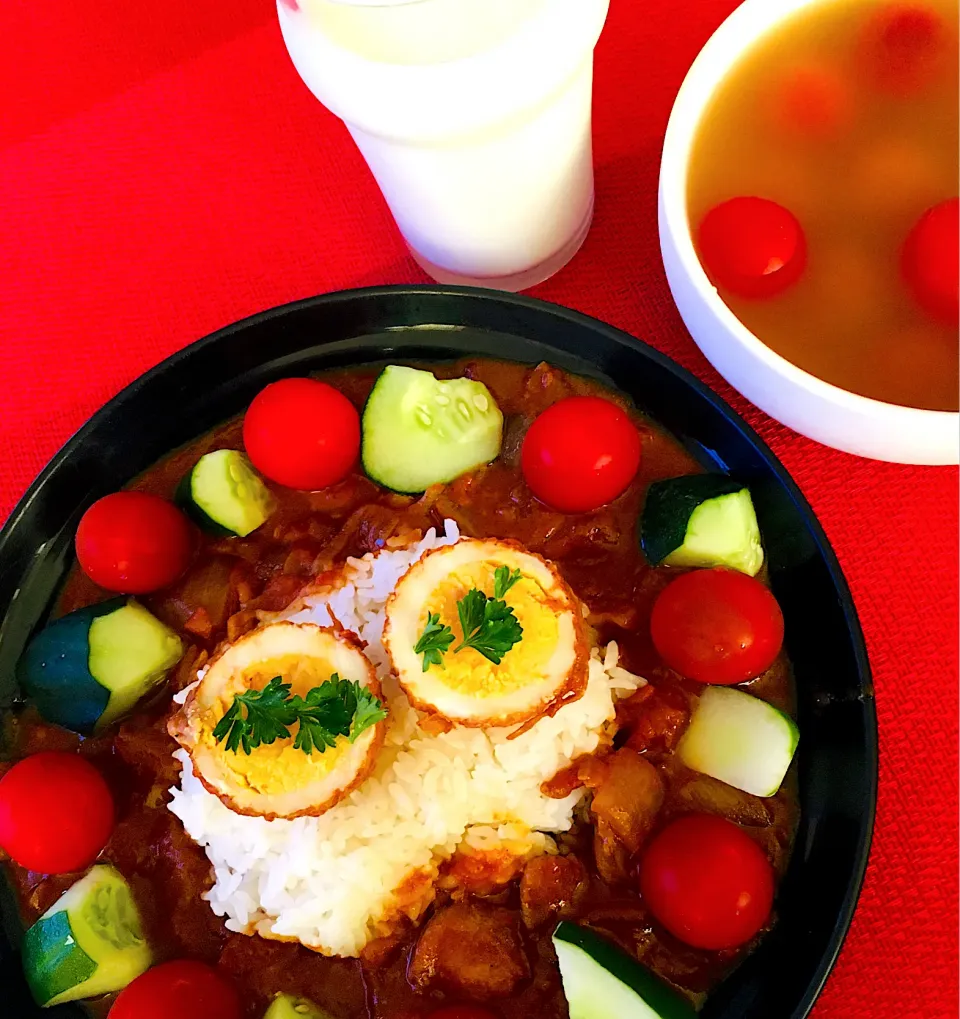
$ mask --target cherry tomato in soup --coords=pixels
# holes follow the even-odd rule
[[[653,606],[650,624],[653,643],[664,662],[682,675],[702,683],[726,685],[740,683],[757,676],[770,667],[781,649],[784,633],[783,617],[776,599],[762,583],[744,574],[724,568],[695,570],[679,576],[661,592]]]
[[[75,547],[80,566],[90,579],[107,590],[128,594],[148,593],[172,584],[188,567],[194,551],[194,534],[192,526],[177,507],[158,496],[136,491],[123,491],[108,495],[96,501],[84,514],[77,529]]]
[[[757,197],[735,197],[714,207],[707,212],[700,224],[697,237],[703,267],[713,282],[739,296],[750,298],[769,298],[781,293],[798,280],[804,271],[807,258],[805,235],[799,221],[789,210],[773,201]]]
[[[93,764],[73,753],[47,751],[28,757],[13,765],[0,780],[0,844],[15,862],[24,868],[46,874],[67,873],[83,869],[93,862],[107,843],[114,825],[114,803],[106,782]]]
[[[788,68],[774,94],[774,116],[779,127],[788,134],[804,138],[825,140],[839,136],[853,122],[853,101],[850,87],[836,70],[826,64],[812,63]]]
[[[928,209],[920,218],[908,236],[901,253],[901,268],[905,281],[916,299],[929,314],[944,323],[956,326],[960,317],[960,199],[953,198]]]
[[[463,1004],[443,1007],[430,1013],[428,1019],[497,1019],[495,1014],[484,1008],[475,1005]]]
[[[641,456],[641,440],[638,430],[624,410],[607,399],[590,396],[574,396],[558,401],[540,414],[528,429],[522,445],[521,462],[525,481],[537,499],[562,512],[586,512],[612,501],[626,489],[637,473]]]
[[[237,991],[217,970],[203,963],[187,960],[177,960],[154,967],[133,980],[119,995],[109,1013],[108,1019],[241,1019],[243,1012]]]
[[[690,814],[672,822],[650,843],[641,862],[639,876],[641,895],[656,919],[679,939],[692,946],[710,950],[728,949],[744,944],[757,934],[769,917],[774,893],[774,875],[771,865],[758,845],[735,824],[721,817],[704,814]]]
[[[312,491],[325,488],[341,480],[357,461],[360,445],[360,419],[357,410],[343,394],[325,383],[307,378],[289,378],[270,384],[255,397],[246,413],[243,424],[243,440],[248,455],[255,467],[268,478],[289,488]]]
[[[947,59],[953,43],[948,25],[936,11],[921,3],[886,3],[867,22],[860,45],[861,60],[868,78],[878,89],[891,95],[909,96],[921,91],[947,71]]]

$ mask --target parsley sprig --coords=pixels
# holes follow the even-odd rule
[[[521,579],[521,572],[502,565],[494,573],[494,594],[492,598],[475,587],[470,590],[456,603],[463,639],[452,652],[456,653],[471,647],[494,664],[500,664],[504,656],[522,637],[522,628],[512,608],[503,599],[508,590]],[[427,623],[414,648],[414,653],[422,655],[422,668],[425,673],[433,663],[443,668],[442,656],[449,650],[455,639],[452,628],[440,623],[438,614],[428,613]]]
[[[519,569],[510,570],[507,566],[503,565],[495,570],[494,579],[494,599],[503,599],[508,590],[521,579],[522,575]]]
[[[428,613],[427,623],[420,637],[414,647],[414,653],[423,655],[423,671],[426,672],[432,663],[442,667],[442,655],[447,651],[455,639],[452,631],[449,626],[439,624],[439,614]]]
[[[309,754],[315,749],[320,753],[336,745],[337,738],[344,735],[352,743],[368,728],[387,716],[381,703],[369,690],[355,681],[342,680],[336,672],[330,679],[308,691],[305,697],[290,694],[291,686],[276,676],[261,690],[251,690],[238,694],[213,731],[216,742],[226,741],[226,749],[233,752],[241,750],[246,754],[263,744],[270,745],[278,739],[291,737],[290,726],[298,725],[293,747]]]

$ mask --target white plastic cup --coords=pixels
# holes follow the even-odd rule
[[[593,51],[607,15],[608,0],[339,0],[277,0],[281,30],[295,68],[315,96],[344,121],[374,175],[416,261],[439,282],[520,290],[548,278],[575,255],[588,231],[594,210],[591,123]]]

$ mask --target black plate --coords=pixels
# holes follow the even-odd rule
[[[667,358],[626,334],[577,313],[527,298],[480,290],[424,287],[393,287],[331,294],[259,314],[199,341],[141,377],[96,414],[50,463],[15,509],[0,537],[0,695],[7,706],[14,695],[13,666],[31,632],[43,623],[72,559],[72,539],[79,516],[94,499],[117,489],[171,450],[242,410],[266,382],[288,375],[388,360],[441,360],[474,354],[534,363],[545,360],[565,369],[598,378],[629,395],[639,407],[670,430],[706,467],[728,471],[751,485],[767,547],[773,588],[785,614],[787,647],[795,667],[799,700],[799,774],[802,817],[789,870],[777,895],[778,924],[760,946],[708,1000],[703,1019],[801,1019],[806,1016],[837,955],[854,910],[867,860],[875,808],[877,773],[876,718],[866,653],[851,597],[835,557],[809,505],[763,441],[722,400]],[[83,1014],[76,1007],[62,1007],[41,1013],[30,1003],[15,954],[19,927],[8,890],[0,958],[4,1015],[69,1018]]]

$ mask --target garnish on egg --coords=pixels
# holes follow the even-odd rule
[[[405,694],[416,708],[458,724],[469,726],[500,726],[527,721],[580,696],[586,683],[588,650],[580,605],[553,566],[511,541],[462,539],[454,545],[436,549],[413,565],[399,582],[387,606],[383,642]]]
[[[428,613],[426,624],[414,648],[414,653],[422,656],[422,671],[426,672],[431,665],[437,665],[442,667],[442,656],[449,648],[455,639],[452,629],[448,626],[439,622],[439,615],[435,613]]]
[[[464,639],[453,651],[457,653],[467,648],[473,648],[494,664],[500,664],[504,655],[522,638],[522,628],[517,620],[513,609],[502,600],[488,597],[480,590],[473,588],[458,602],[457,608]]]
[[[283,683],[280,676],[276,676],[262,689],[237,694],[232,704],[213,731],[214,738],[219,742],[225,741],[227,750],[236,752],[241,748],[246,755],[262,744],[270,745],[280,738],[290,738],[289,727],[296,723],[298,728],[293,747],[308,754],[315,749],[320,753],[337,745],[337,738],[344,735],[352,744],[366,728],[387,717],[380,700],[356,681],[343,680],[334,672],[330,679],[308,691],[306,697],[291,694],[291,685]]]
[[[370,774],[384,737],[386,716],[375,671],[352,633],[311,624],[282,621],[263,625],[219,652],[168,726],[170,732],[191,755],[194,772],[206,788],[235,812],[272,818],[322,814],[346,796]]]
[[[457,602],[457,611],[463,638],[460,644],[452,650],[457,653],[467,648],[473,648],[494,664],[500,664],[504,655],[522,639],[522,628],[517,620],[513,609],[503,601],[504,594],[523,576],[518,568],[512,571],[506,565],[496,568],[494,579],[494,597],[490,598],[477,588],[473,588]],[[452,628],[439,622],[439,614],[429,612],[426,625],[413,651],[423,656],[423,672],[433,664],[443,666],[442,656],[455,640]]]

